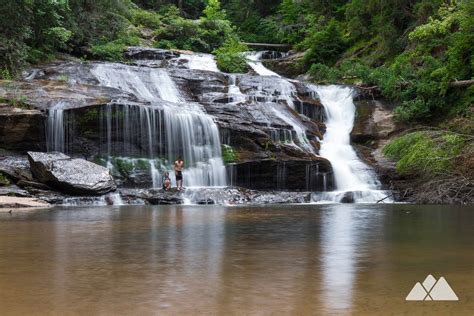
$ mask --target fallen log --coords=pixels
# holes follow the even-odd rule
[[[450,85],[448,86],[457,88],[462,87],[467,87],[474,84],[474,80],[458,80],[460,81],[455,81],[448,84]]]

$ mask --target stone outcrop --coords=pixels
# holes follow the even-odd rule
[[[123,56],[128,59],[149,60],[164,60],[179,57],[180,54],[178,52],[167,50],[153,48],[139,47],[128,47]]]
[[[262,56],[264,60],[263,62],[265,66],[275,72],[284,76],[288,78],[295,78],[300,74],[304,73],[304,69],[302,66],[302,61],[305,53],[294,53],[286,56],[271,56],[273,55]]]
[[[23,108],[11,103],[2,103],[0,100],[0,145],[2,149],[13,150],[23,152],[29,150],[44,150],[46,146],[45,139],[45,126],[44,122],[46,117],[41,111],[33,109]]]
[[[83,159],[73,159],[66,155],[59,153],[28,152],[28,157],[30,164],[31,170],[36,179],[45,184],[54,187],[60,191],[77,195],[100,195],[115,190],[116,186],[112,177],[108,169]]]
[[[238,163],[230,166],[229,177],[232,185],[253,189],[264,190],[297,191],[321,191],[332,190],[334,186],[333,181],[332,168],[328,161],[323,158],[318,160],[292,160],[286,161],[264,160],[259,161],[255,160],[242,163]]]

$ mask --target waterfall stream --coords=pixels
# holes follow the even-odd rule
[[[260,60],[262,57],[264,52],[247,52],[246,55],[248,59],[248,64],[258,75],[264,77],[271,76],[278,77],[272,80],[272,85],[278,87],[272,92],[275,101],[286,104],[291,110],[295,110],[294,100],[297,96],[296,88],[290,81],[271,71],[264,66]],[[269,107],[278,118],[293,128],[298,144],[294,143],[290,133],[291,140],[285,137],[285,142],[288,144],[292,144],[305,152],[315,155],[316,153],[314,148],[309,141],[306,135],[306,128],[301,121],[286,110],[281,110],[283,109],[270,103]],[[258,90],[262,90],[261,86]]]
[[[64,108],[68,103],[60,101],[49,109],[47,124],[47,150],[50,151],[65,152],[66,136],[66,128],[64,122]]]
[[[98,112],[99,155],[106,158],[104,162],[114,175],[122,176],[126,170],[135,183],[152,183],[154,188],[161,186],[161,179],[164,172],[169,172],[173,180],[174,176],[173,163],[179,155],[185,160],[185,183],[186,187],[223,186],[228,185],[226,171],[222,157],[219,129],[213,117],[205,112],[203,106],[208,104],[191,101],[185,89],[181,92],[182,77],[164,68],[142,67],[117,63],[94,63],[90,70],[101,86],[114,88],[135,95],[139,102],[116,100],[100,108]],[[382,190],[375,172],[358,157],[350,142],[350,135],[354,124],[355,108],[352,88],[340,86],[317,86],[287,79],[267,69],[261,62],[260,58],[273,57],[269,52],[246,53],[249,65],[257,75],[223,74],[228,83],[225,92],[230,104],[237,106],[254,102],[255,108],[248,113],[262,125],[267,125],[269,137],[276,143],[292,146],[306,156],[311,155],[324,157],[332,164],[335,191],[313,193],[314,201],[339,202],[349,201],[373,203],[385,198],[390,194]],[[68,124],[75,120],[73,116],[68,117],[67,102],[59,102],[49,109],[47,125],[47,146],[49,151],[65,152],[74,150],[68,140],[74,137],[73,130]],[[214,56],[207,54],[182,54],[178,59],[187,60],[183,63],[188,69],[219,72]],[[319,165],[315,163],[306,165],[306,189],[317,187],[324,191],[331,188],[333,182],[325,172],[320,172]],[[325,119],[326,129],[319,153],[309,140],[307,134],[311,122],[308,117],[318,120]],[[286,189],[288,169],[284,162],[277,169],[275,188],[280,191]],[[320,100],[324,108],[325,116],[320,111],[315,119],[313,112],[302,109],[312,105],[304,104],[308,95]],[[305,97],[298,98],[302,84],[306,88]],[[148,180],[142,180],[144,172]],[[230,167],[231,178],[235,176]]]
[[[134,94],[143,100],[149,101],[151,106],[122,105],[123,109],[113,108],[109,104],[107,117],[108,151],[108,156],[112,157],[110,134],[118,135],[122,134],[125,142],[138,135],[137,141],[147,142],[148,150],[148,155],[150,159],[160,158],[160,161],[150,162],[151,175],[155,187],[163,172],[168,171],[174,179],[172,164],[179,155],[183,156],[186,166],[185,178],[187,186],[226,186],[226,172],[221,156],[221,151],[218,128],[212,117],[206,114],[197,103],[185,102],[167,71],[162,69],[129,66],[121,64],[99,64],[93,68],[92,72],[102,85],[117,88]],[[124,115],[117,115],[118,111],[123,111]],[[118,118],[112,121],[112,117]]]
[[[347,87],[339,86],[320,86],[308,85],[312,92],[318,96],[325,109],[326,117],[326,131],[323,142],[321,140],[320,156],[329,160],[333,168],[336,191],[316,193],[314,198],[318,201],[339,202],[344,200],[363,203],[374,203],[387,197],[390,193],[380,190],[381,185],[374,171],[367,165],[360,160],[350,142],[350,134],[354,125],[355,113],[355,106],[353,102],[353,90]],[[276,76],[278,81],[285,80],[279,84],[281,88],[280,94],[282,99],[286,100],[288,105],[294,109],[293,98],[293,86],[290,81],[269,70],[260,62],[263,52],[247,53],[249,60],[248,64],[256,73],[262,76]],[[276,115],[295,129],[301,148],[311,152],[312,147],[307,140],[304,130],[298,122],[277,109],[274,109]]]
[[[338,202],[344,198],[348,198],[348,194],[352,195],[349,199],[359,202],[371,203],[376,202],[386,197],[388,193],[380,190],[381,185],[374,171],[367,165],[360,160],[350,142],[350,135],[354,125],[355,113],[356,108],[353,102],[353,91],[350,87],[337,86],[333,85],[331,86],[311,86],[318,95],[324,107],[327,116],[325,137],[321,144],[320,155],[330,161],[333,168],[336,191],[330,192],[325,192],[320,194],[320,199],[325,201]]]
[[[184,59],[188,61],[188,69],[203,70],[217,72],[219,72],[214,56],[210,54],[196,53],[192,54],[181,54],[180,58],[178,59]]]

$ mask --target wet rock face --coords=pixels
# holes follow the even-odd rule
[[[128,64],[92,62],[88,63],[61,62],[42,66],[30,72],[22,86],[33,107],[46,111],[59,102],[65,101],[69,104],[64,108],[65,136],[66,142],[65,151],[68,155],[93,160],[107,156],[137,158],[150,157],[150,151],[157,158],[166,158],[168,142],[165,129],[161,124],[166,101],[156,100],[141,100],[135,95],[116,89],[100,86],[94,74],[97,69],[106,67],[110,74],[110,80],[114,80],[113,71],[126,72],[138,77],[147,86],[155,86],[156,71],[166,72],[186,102],[198,105],[206,113],[212,116],[220,131],[222,144],[230,146],[235,153],[237,167],[233,167],[243,178],[237,185],[245,185],[257,189],[269,189],[269,184],[259,180],[268,175],[273,179],[280,169],[285,169],[289,177],[285,182],[297,184],[280,187],[290,190],[303,190],[307,187],[316,190],[330,189],[332,181],[331,168],[327,160],[318,157],[319,143],[324,133],[324,109],[316,96],[301,82],[285,80],[281,78],[256,76],[245,74],[232,75],[204,70],[186,69],[187,64],[177,52],[132,47],[125,53],[132,65]],[[144,107],[153,108],[153,115],[161,120],[157,128],[160,141],[150,150],[149,141],[140,127],[145,125]],[[145,172],[127,176],[114,174],[119,185],[123,187],[141,188],[150,187],[153,178]],[[313,175],[305,168],[320,165],[322,174]],[[144,120],[135,119],[136,123],[127,122],[124,118],[133,116]],[[279,57],[269,54],[268,58]],[[249,167],[251,176],[246,175]],[[302,142],[301,132],[306,140]],[[108,134],[111,125],[113,131]]]
[[[356,106],[356,115],[354,127],[351,133],[351,140],[356,143],[370,145],[376,145],[376,142],[387,138],[397,129],[393,119],[392,106],[388,105],[376,100],[360,100],[355,102]]]
[[[52,153],[28,152],[28,158],[31,170],[36,179],[43,183],[54,187],[63,192],[78,195],[101,195],[116,189],[115,183],[108,169],[83,159],[74,159],[62,153]]]
[[[45,131],[45,123],[46,115],[38,110],[27,109],[15,107],[10,104],[0,104],[0,147],[4,149],[24,152],[28,150],[45,150],[46,146]]]
[[[165,60],[179,57],[180,55],[178,52],[160,49],[140,47],[128,47],[125,53],[124,52],[124,57],[128,59],[145,60]]]
[[[228,187],[224,188],[212,188],[186,189],[183,191],[167,191],[154,189],[144,190],[119,189],[123,201],[127,204],[134,204],[138,202],[142,204],[161,205],[176,205],[183,204],[186,200],[195,205],[250,205],[273,204],[304,203],[312,202],[312,197],[310,192],[293,192],[263,191],[251,190],[240,187]]]
[[[238,163],[229,167],[229,178],[232,185],[244,187],[259,190],[303,191],[328,191],[333,190],[334,185],[333,180],[333,175],[331,166],[327,160],[321,158],[319,161],[308,161],[296,160],[283,162],[271,160],[255,161],[251,161],[243,163]]]
[[[136,102],[136,97],[117,89],[95,85],[81,83],[90,81],[87,79],[77,77],[71,78],[71,82],[66,80],[62,81],[54,78],[65,76],[64,69],[59,66],[54,66],[45,70],[50,74],[38,77],[47,79],[13,82],[4,81],[0,80],[0,98],[7,100],[11,103],[15,103],[24,108],[46,111],[61,102],[65,104],[65,109],[70,109],[87,107],[106,104],[114,100],[125,100],[129,102]],[[89,66],[76,65],[75,69],[80,73],[86,72],[84,68]],[[54,69],[62,71],[57,74]]]

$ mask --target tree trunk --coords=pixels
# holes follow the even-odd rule
[[[449,86],[452,87],[467,87],[474,84],[474,80],[459,80],[461,81],[456,81],[449,83]]]

